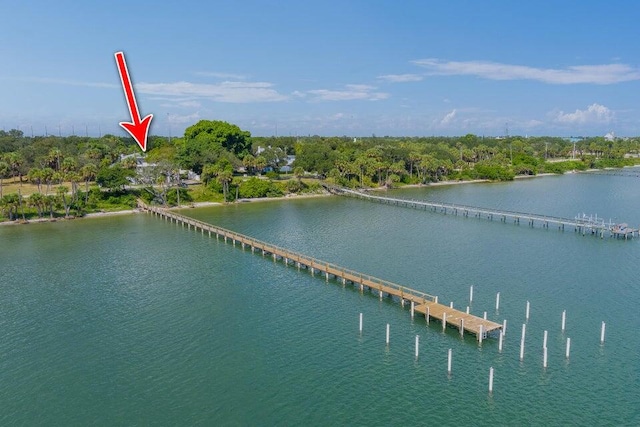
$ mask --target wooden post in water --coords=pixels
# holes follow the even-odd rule
[[[486,320],[487,320],[487,313],[485,310],[483,314],[483,319]]]
[[[443,332],[445,332],[446,324],[446,312],[443,313],[442,322],[442,326]]]
[[[503,325],[502,332],[505,336],[506,334],[507,325],[507,321],[505,318],[503,321]]]
[[[546,345],[543,349],[543,368],[547,368],[548,363],[547,365],[548,360],[547,356],[548,354]]]
[[[525,342],[524,339],[521,339],[520,348],[520,361],[523,361],[524,357],[524,346]]]
[[[419,335],[416,335],[415,340],[415,358],[418,359],[419,351]]]
[[[604,344],[605,338],[605,329],[606,325],[604,321],[603,321],[601,325],[601,329],[600,342],[602,344]]]
[[[490,367],[489,376],[489,393],[492,393],[493,391],[494,370],[494,368],[492,367]]]
[[[503,339],[504,335],[503,331],[500,331],[499,338],[499,342],[498,349],[500,353],[502,352],[503,344]]]
[[[543,348],[546,348],[547,346],[548,331],[546,330],[544,331],[543,340]]]
[[[450,308],[453,308],[453,303],[451,300],[450,304]]]
[[[525,317],[528,322],[530,315],[530,303],[528,300],[526,303],[526,315]]]
[[[566,341],[566,350],[565,355],[566,359],[569,359],[570,351],[571,338],[570,340],[569,336]]]
[[[470,312],[470,308],[468,305],[466,308],[466,314],[469,314]]]
[[[425,315],[426,324],[429,325],[430,321],[430,310],[429,306],[426,306]]]
[[[483,338],[484,333],[483,329],[483,325],[480,325],[478,337],[479,343],[482,344],[483,340],[484,336]]]
[[[500,310],[499,309],[500,301],[500,292],[497,292],[496,297],[496,311]]]
[[[472,303],[473,299],[473,285],[471,285],[470,288],[470,293],[469,300],[470,304]]]
[[[562,315],[561,329],[563,333],[565,331],[566,319],[566,310],[563,310]]]
[[[390,327],[389,323],[387,323],[386,328],[386,345],[389,346],[390,340]]]
[[[413,300],[411,300],[410,313],[412,319],[414,318],[414,314],[415,304]]]
[[[451,374],[452,370],[452,350],[450,347],[448,350],[448,364],[447,371],[449,375]]]
[[[359,332],[362,333],[363,329],[363,313],[360,313],[359,316]]]
[[[463,338],[464,334],[464,318],[461,318],[460,321],[460,337]]]

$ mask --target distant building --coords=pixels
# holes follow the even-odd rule
[[[293,168],[292,165],[295,160],[296,157],[293,155],[287,155],[287,159],[286,157],[287,162],[285,165],[280,168],[280,171],[284,173],[288,173],[292,172]]]

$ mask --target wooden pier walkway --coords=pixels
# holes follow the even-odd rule
[[[298,253],[219,227],[161,208],[138,201],[138,205],[140,209],[172,223],[180,224],[203,234],[207,233],[209,237],[215,237],[242,249],[260,253],[265,257],[270,256],[274,261],[280,261],[287,265],[291,265],[301,269],[307,269],[312,276],[319,275],[327,281],[331,278],[341,282],[344,286],[348,283],[358,287],[362,293],[366,289],[382,298],[386,295],[399,301],[403,305],[410,304],[412,314],[417,313],[424,315],[428,324],[431,319],[439,320],[444,327],[450,326],[476,335],[480,341],[495,332],[501,330],[502,325],[444,305],[440,304],[437,297],[403,286]]]
[[[521,221],[526,222],[531,227],[538,225],[548,229],[550,225],[557,226],[559,230],[564,231],[566,227],[584,235],[590,234],[604,238],[605,234],[611,237],[632,238],[639,235],[639,230],[630,228],[625,224],[606,223],[603,218],[581,215],[572,219],[531,213],[527,213],[446,203],[424,200],[415,200],[395,198],[371,194],[361,191],[332,186],[325,186],[327,190],[334,194],[352,197],[396,206],[440,212],[444,214],[460,215],[464,217],[472,216],[491,220],[498,219],[502,222],[510,221],[519,225]]]

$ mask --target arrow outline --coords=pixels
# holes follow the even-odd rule
[[[131,81],[123,50],[114,54],[121,82],[124,92],[129,112],[133,122],[119,122],[119,125],[131,135],[137,143],[144,153],[146,151],[146,145],[150,123],[153,118],[153,114],[149,114],[143,119],[141,119],[135,95]]]

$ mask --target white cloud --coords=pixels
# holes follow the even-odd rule
[[[201,107],[201,103],[197,101],[193,100],[189,100],[191,101],[186,101],[180,102],[179,101],[178,106],[185,108],[199,108]]]
[[[505,64],[486,61],[444,61],[437,59],[423,59],[412,62],[429,70],[430,75],[470,75],[493,80],[532,80],[554,84],[576,84],[580,83],[605,84],[611,84],[636,80],[640,80],[640,70],[624,64],[585,65],[573,66],[561,69],[540,68],[518,65]]]
[[[200,71],[196,71],[198,72],[194,72],[195,75],[205,77],[212,77],[221,79],[234,80],[243,80],[247,79],[247,76],[243,75],[230,73],[214,72]]]
[[[392,74],[388,75],[384,75],[378,76],[378,79],[393,83],[411,82],[415,82],[423,80],[424,76],[416,74]]]
[[[345,85],[345,90],[334,90],[320,89],[307,91],[308,94],[315,96],[315,101],[336,101],[359,100],[366,100],[375,101],[385,99],[389,97],[389,94],[375,91],[376,87],[358,84],[352,84],[350,85]]]
[[[594,103],[585,110],[576,109],[576,111],[572,113],[565,113],[561,111],[556,114],[555,121],[564,124],[583,124],[588,123],[607,124],[613,121],[615,114],[608,108],[600,104]]]
[[[273,88],[273,84],[265,82],[230,82],[226,81],[218,84],[199,84],[187,82],[161,83],[140,83],[135,85],[136,90],[140,93],[149,95],[179,97],[189,97],[208,98],[220,102],[236,103],[267,102],[283,101],[289,98],[279,93]]]
[[[445,126],[449,124],[455,119],[457,111],[458,110],[454,109],[452,111],[445,115],[443,119],[440,121],[440,125],[441,125]]]
[[[168,115],[168,121],[172,124],[191,124],[197,122],[201,117],[200,112],[196,112],[191,114],[186,115],[172,114]]]

